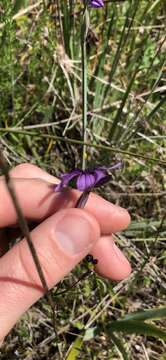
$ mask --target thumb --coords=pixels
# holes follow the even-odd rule
[[[73,269],[90,250],[99,238],[100,234],[99,226],[95,218],[84,210],[80,209],[66,209],[53,215],[38,226],[31,232],[31,237],[40,261],[40,263],[46,279],[48,287],[51,288]],[[0,320],[1,318],[0,339],[3,339],[22,314],[35,302],[43,295],[43,291],[39,277],[26,241],[27,240],[23,239],[4,255],[0,260]]]

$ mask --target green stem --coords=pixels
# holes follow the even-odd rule
[[[81,53],[82,73],[82,126],[83,129],[82,134],[83,143],[82,152],[82,169],[85,170],[86,164],[86,146],[85,144],[87,140],[87,134],[86,130],[87,124],[87,60],[86,41],[88,29],[89,19],[87,5],[85,2],[85,6],[83,16],[83,22],[81,28]]]

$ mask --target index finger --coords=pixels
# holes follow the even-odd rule
[[[68,189],[61,193],[56,193],[53,191],[52,184],[40,179],[21,179],[13,178],[14,187],[21,207],[25,217],[31,220],[41,221],[59,210],[65,208],[74,207],[80,194],[78,191]],[[95,216],[100,225],[103,234],[109,234],[113,232],[119,231],[127,227],[130,221],[130,216],[126,210],[110,203],[99,196],[92,193],[89,197],[87,204],[85,208]],[[0,227],[4,227],[17,223],[17,215],[9,193],[5,183],[4,179],[0,179]]]
[[[80,194],[78,191],[72,190],[66,191],[61,194],[53,192],[50,183],[54,183],[58,182],[58,179],[37,166],[32,164],[25,163],[18,165],[10,171],[11,176],[19,179],[14,179],[16,191],[19,199],[19,201],[25,216],[29,219],[39,221],[51,215],[58,210],[67,207],[74,207]],[[87,211],[90,211],[97,219],[101,227],[103,234],[111,234],[109,233],[119,231],[127,227],[130,221],[130,216],[126,210],[118,206],[114,205],[95,194],[91,193],[86,206]],[[3,176],[0,179],[0,196],[1,200],[0,205],[0,227],[10,225],[16,222],[17,218],[13,205],[5,185]]]

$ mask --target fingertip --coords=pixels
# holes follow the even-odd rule
[[[116,214],[118,218],[120,229],[118,230],[122,230],[126,228],[127,228],[131,221],[131,217],[129,213],[125,208],[115,205],[116,207]]]
[[[126,228],[129,224],[131,220],[130,216],[127,210],[121,207],[111,203],[105,199],[100,197],[100,196],[93,193],[91,193],[87,204],[87,210],[94,214],[101,225],[102,227],[102,233],[106,235],[120,231]]]
[[[122,280],[128,277],[132,271],[131,266],[129,262],[117,245],[114,242],[111,236],[105,236],[100,238],[92,252],[93,256],[98,259],[98,263],[96,266],[96,271],[101,275],[104,277],[112,279],[117,281]]]
[[[22,178],[30,179],[33,178],[37,178],[50,182],[54,183],[59,180],[55,177],[51,175],[44,170],[38,167],[37,165],[28,163],[20,163],[22,164],[18,164],[17,166],[10,170],[10,175],[11,177]]]

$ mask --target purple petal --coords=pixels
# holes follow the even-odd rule
[[[122,167],[122,162],[119,162],[114,165],[108,168],[108,171],[113,169],[117,169]]]
[[[95,185],[96,184],[107,175],[108,175],[107,170],[103,168],[98,168],[94,170],[95,181]]]
[[[102,178],[97,182],[96,181],[95,187],[99,187],[110,181],[110,180],[112,176],[110,175],[106,175]]]
[[[97,187],[101,186],[109,181],[111,177],[111,174],[110,176],[106,167],[99,167],[101,168],[96,168],[95,171],[95,179],[96,179],[95,183],[95,187]]]
[[[104,6],[103,0],[89,0],[89,4],[90,6],[95,8],[99,8]]]
[[[62,187],[70,186],[70,182],[75,178],[79,176],[81,172],[81,170],[77,169],[74,170],[69,173],[66,173],[61,176],[61,179]]]
[[[63,188],[62,182],[58,183],[60,184],[55,184],[54,187],[54,191],[56,192],[60,192]]]
[[[61,177],[61,180],[64,186],[65,185],[67,186],[71,180],[77,176],[78,176],[83,172],[79,169],[76,169],[68,173],[63,174]]]
[[[94,187],[95,183],[95,176],[89,173],[90,174],[85,173],[82,173],[77,179],[76,185],[78,190],[81,191],[85,191]]]
[[[109,175],[109,171],[115,169],[120,168],[122,165],[122,163],[120,162],[108,168],[104,167],[105,166],[101,167],[95,169],[95,179],[96,177],[95,187],[97,187],[101,186],[109,181],[110,181],[111,177],[112,177],[110,173]]]
[[[60,179],[62,181],[59,184],[54,187],[54,191],[57,192],[61,191],[64,188],[68,186],[70,186],[70,181],[74,179],[74,178],[79,176],[82,172],[80,169],[76,169],[68,173],[63,174]]]

